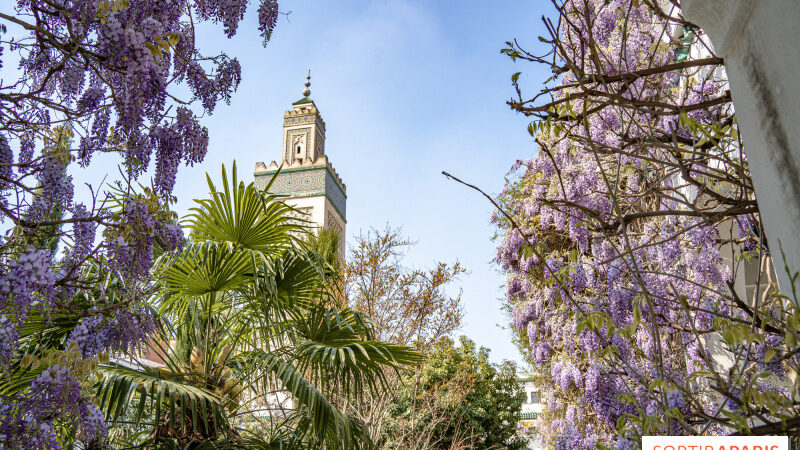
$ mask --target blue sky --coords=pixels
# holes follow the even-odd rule
[[[300,97],[308,68],[312,70],[311,95],[327,123],[326,153],[347,186],[347,239],[371,228],[400,227],[405,235],[418,242],[404,260],[409,266],[432,267],[436,261],[461,262],[470,272],[451,288],[463,290],[464,326],[458,331],[491,350],[491,360],[521,360],[508,330],[499,328],[508,321],[500,310],[505,280],[492,262],[497,245],[491,240],[494,230],[489,221],[492,206],[479,194],[440,175],[443,169],[495,195],[502,189],[506,172],[516,159],[532,158],[535,150],[525,118],[512,112],[504,102],[512,96],[511,73],[523,71],[520,81],[532,91],[550,74],[530,64],[514,63],[499,53],[505,41],[515,38],[535,51],[544,32],[540,17],[549,12],[545,1],[432,1],[412,0],[280,1],[280,10],[291,14],[281,17],[270,44],[263,49],[257,29],[255,10],[252,6],[234,39],[226,39],[219,25],[201,24],[197,43],[207,56],[223,51],[240,59],[244,78],[230,105],[219,104],[214,114],[200,120],[210,131],[210,150],[203,164],[180,169],[175,193],[178,197],[177,211],[182,215],[193,205],[192,199],[206,197],[205,171],[218,180],[221,163],[228,165],[235,159],[244,178],[251,181],[255,162],[280,158],[282,115]],[[88,189],[80,185],[115,179],[117,158],[96,154],[89,169],[70,168],[76,183],[76,200],[88,203]],[[13,78],[15,64],[8,60],[2,76]]]
[[[181,212],[192,205],[190,199],[205,193],[203,171],[218,176],[220,164],[235,160],[250,180],[255,162],[280,158],[282,115],[300,95],[307,70],[312,69],[312,95],[327,124],[326,154],[348,187],[348,242],[358,232],[386,226],[402,227],[403,233],[418,242],[406,257],[406,264],[429,268],[437,261],[460,261],[470,272],[453,289],[463,289],[465,320],[460,333],[491,349],[491,360],[521,360],[508,331],[499,327],[507,321],[500,309],[505,281],[492,262],[495,252],[490,221],[491,205],[476,193],[441,176],[443,169],[494,194],[502,189],[506,172],[516,159],[532,157],[535,148],[526,130],[528,120],[512,112],[504,102],[512,96],[511,73],[523,71],[521,79],[533,89],[547,74],[530,64],[513,63],[498,51],[513,37],[534,48],[543,32],[540,19],[547,2],[361,0],[357,1],[281,1],[281,12],[292,11],[288,18],[281,16],[271,43],[263,49],[257,34],[254,10],[249,13],[234,40],[226,40],[217,26],[202,27],[198,44],[208,52],[221,49],[242,62],[243,81],[230,106],[219,105],[213,116],[203,119],[211,134],[210,152],[202,165],[180,171],[177,192]]]

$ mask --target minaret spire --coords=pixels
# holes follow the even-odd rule
[[[309,88],[311,84],[310,81],[311,76],[310,74],[310,70],[309,68],[308,74],[306,78],[308,80],[304,83],[305,87],[305,88],[302,92],[304,97],[308,98],[310,95],[310,90]]]
[[[280,160],[270,162],[268,167],[262,162],[256,163],[254,176],[256,185],[261,191],[269,186],[269,192],[289,196],[285,201],[294,208],[302,217],[319,227],[331,227],[339,230],[339,254],[344,256],[346,223],[346,187],[325,153],[326,125],[315,103],[310,97],[311,74],[309,69],[302,92],[303,97],[291,104],[291,108],[283,114],[283,140]],[[279,172],[279,166],[283,166],[283,171]]]

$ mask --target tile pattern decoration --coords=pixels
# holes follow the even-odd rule
[[[324,167],[317,170],[312,170],[297,172],[282,172],[272,185],[271,192],[285,194],[306,193],[312,191],[320,191],[325,190],[327,172]]]
[[[267,184],[271,178],[271,174],[267,174],[269,175],[256,175],[254,179],[254,184],[257,190],[262,191],[264,190]]]
[[[309,115],[308,116],[304,116],[289,118],[284,118],[284,124],[289,126],[298,125],[304,123],[308,123],[315,122],[314,116]]]
[[[346,218],[346,197],[344,193],[337,182],[329,172],[327,175],[325,182],[325,189],[326,193],[343,218]]]
[[[307,170],[292,172],[282,172],[275,181],[270,189],[270,193],[285,194],[295,197],[321,195],[326,194],[333,204],[344,218],[346,217],[346,196],[332,174],[323,166]],[[255,175],[255,185],[260,191],[264,189],[274,173],[267,172]]]

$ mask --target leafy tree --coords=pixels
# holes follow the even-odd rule
[[[315,233],[309,234],[306,241],[307,247],[312,254],[319,255],[321,259],[320,263],[324,265],[328,274],[332,280],[337,280],[338,275],[341,270],[343,254],[341,255],[339,249],[340,237],[338,232],[335,228],[329,227],[322,227]]]
[[[200,200],[187,220],[190,238],[181,254],[164,254],[153,268],[158,290],[154,302],[163,326],[159,335],[161,343],[179,342],[161,350],[166,356],[166,368],[112,364],[102,366],[98,393],[104,413],[117,423],[127,410],[136,411],[134,422],[148,430],[146,439],[137,445],[169,444],[185,449],[211,443],[215,445],[355,448],[370,444],[362,423],[337,409],[330,399],[334,397],[356,400],[366,393],[376,394],[387,386],[385,373],[416,362],[419,356],[409,348],[376,340],[373,328],[362,314],[347,308],[330,308],[319,300],[325,296],[324,270],[317,264],[320,255],[309,255],[301,248],[299,235],[309,232],[290,216],[291,208],[272,195],[259,192],[253,185],[238,181],[235,163],[230,182],[223,166],[221,191],[209,179],[210,199]],[[290,395],[293,406],[286,408],[269,404],[281,395]]]
[[[374,326],[376,335],[380,340],[400,345],[411,346],[423,354],[429,352],[435,342],[449,335],[459,327],[463,316],[460,295],[450,296],[446,291],[447,286],[464,273],[464,268],[458,264],[437,263],[433,269],[420,269],[403,265],[404,254],[413,244],[401,235],[398,229],[387,228],[383,230],[372,230],[357,237],[348,259],[330,284],[334,287],[333,304],[346,305],[370,318]],[[379,445],[388,411],[395,401],[403,382],[396,371],[387,371],[385,375],[389,381],[387,388],[376,395],[367,392],[357,401],[340,402],[346,410],[362,420],[371,438]],[[334,243],[323,244],[327,235],[322,231],[317,238],[311,239],[312,247],[338,249]]]
[[[489,449],[494,448],[522,448],[525,444],[516,434],[519,414],[524,397],[517,378],[515,365],[507,361],[497,367],[489,362],[489,350],[482,347],[478,349],[472,341],[462,336],[457,347],[451,339],[443,339],[435,345],[418,373],[407,374],[397,399],[389,410],[385,430],[386,447],[393,448],[434,449],[465,448]]]
[[[381,338],[387,341],[413,346],[424,352],[440,339],[449,335],[460,326],[463,315],[460,292],[454,296],[447,295],[446,287],[467,271],[457,262],[452,264],[437,262],[432,269],[419,269],[403,265],[403,257],[414,243],[401,235],[399,230],[388,227],[382,231],[374,230],[358,237],[342,272],[341,289],[340,295],[348,301],[351,307],[364,313],[374,321]]]

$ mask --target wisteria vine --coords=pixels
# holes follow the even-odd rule
[[[775,284],[775,270],[800,270],[783,266],[779,248],[773,248],[764,234],[723,65],[702,30],[682,18],[679,2],[668,0],[554,0],[557,21],[544,20],[549,35],[541,39],[549,51],[539,56],[510,41],[503,52],[514,60],[545,64],[554,75],[534,98],[523,97],[520,72],[511,77],[516,96],[508,103],[513,110],[534,118],[528,130],[539,148],[535,158],[515,163],[499,201],[507,215],[494,216],[502,237],[496,260],[508,275],[507,298],[514,326],[549,397],[541,428],[544,441],[558,449],[610,447],[638,448],[641,435],[679,434],[786,433],[799,428],[797,310],[791,305],[795,287]]]
[[[0,78],[0,218],[8,229],[0,246],[0,438],[3,448],[59,448],[63,445],[102,443],[106,436],[105,421],[93,401],[93,368],[112,353],[129,352],[144,341],[156,322],[145,301],[151,285],[149,278],[154,254],[183,247],[183,232],[169,206],[179,167],[202,162],[209,146],[209,131],[198,121],[198,113],[211,114],[219,101],[228,102],[242,80],[240,62],[224,54],[205,57],[195,45],[194,24],[201,21],[220,23],[227,37],[234,36],[248,6],[248,0],[18,0],[0,8],[0,67],[17,65],[17,76]],[[72,166],[87,167],[98,153],[117,154],[124,182],[102,186],[103,180],[79,180],[92,186],[91,204],[75,202]],[[276,0],[260,0],[257,10],[259,27],[265,46],[277,24],[278,6]],[[141,187],[144,178],[153,161],[153,186]],[[182,98],[175,86],[187,85],[190,98]]]

